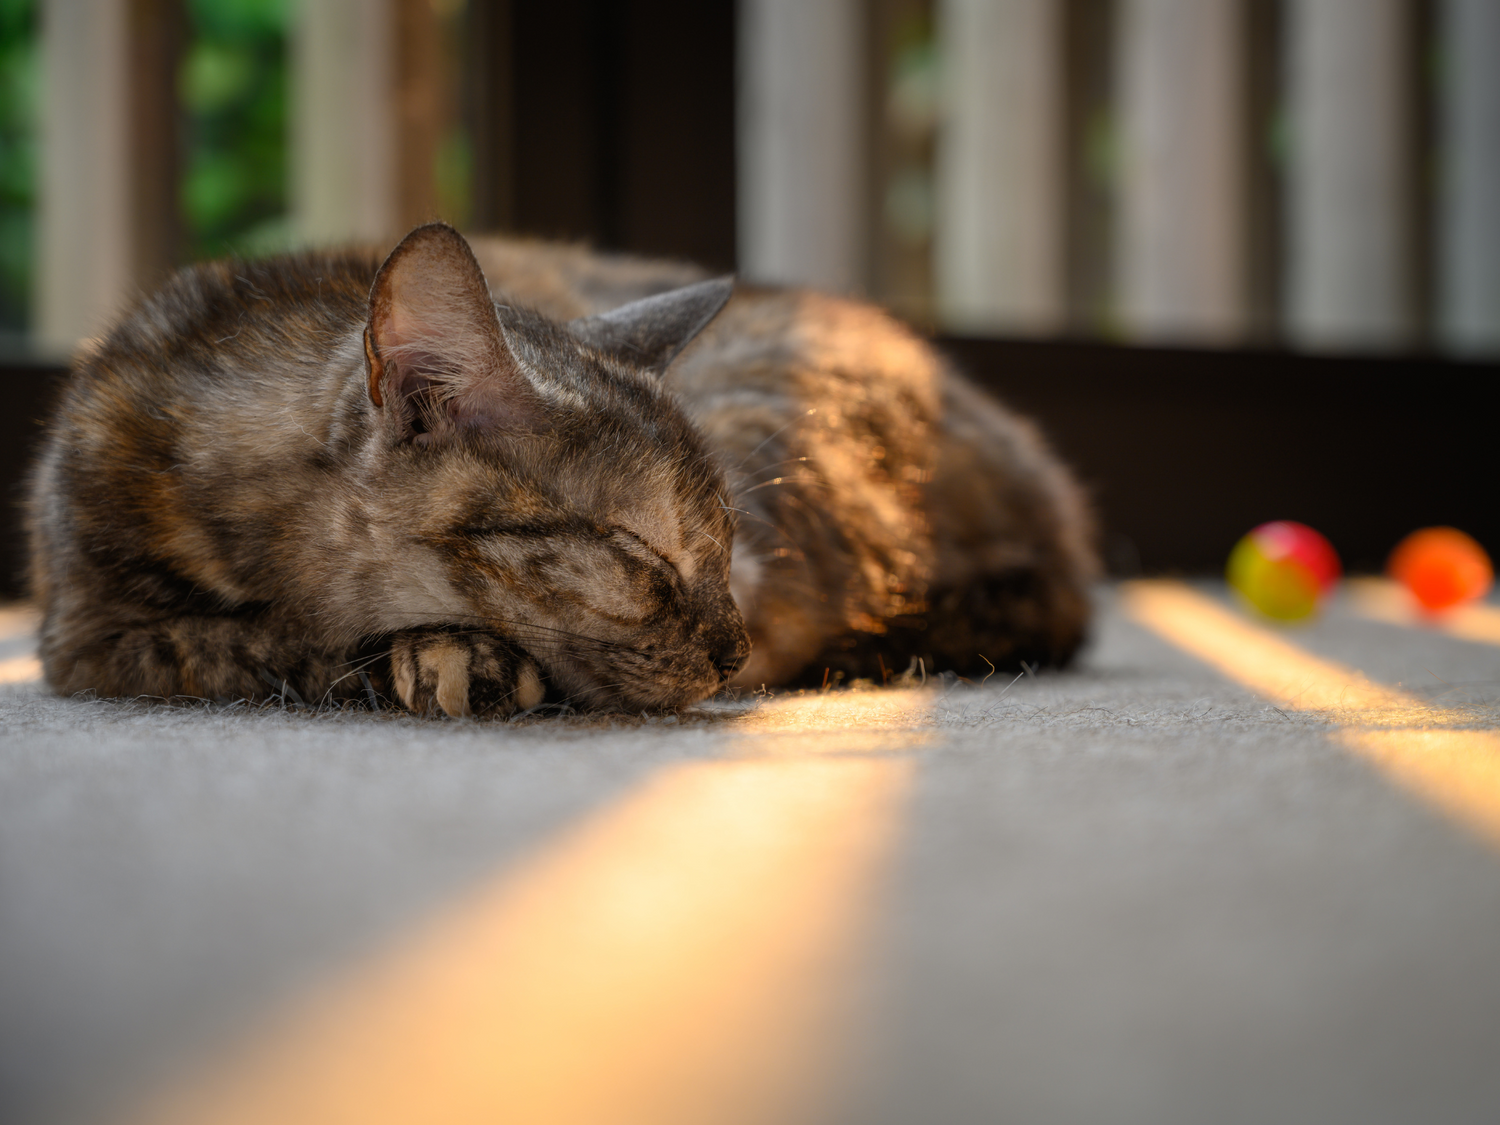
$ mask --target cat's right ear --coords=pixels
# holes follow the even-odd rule
[[[427,444],[460,435],[467,430],[529,428],[539,415],[538,397],[508,350],[483,274],[466,240],[448,224],[432,223],[411,231],[383,262],[371,289],[365,339],[369,398],[396,430],[399,438]]]
[[[637,300],[602,314],[571,320],[567,327],[574,337],[601,350],[612,353],[642,369],[657,375],[662,374],[672,361],[717,315],[734,294],[733,277],[723,277],[690,285]]]

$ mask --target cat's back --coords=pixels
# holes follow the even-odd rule
[[[820,401],[836,396],[850,408],[889,406],[914,419],[933,418],[938,402],[942,362],[926,341],[873,305],[815,291],[740,283],[732,300],[671,367],[667,384],[697,415],[714,409],[714,401],[732,393],[739,409],[749,408],[754,397]],[[495,237],[474,238],[473,247],[497,300],[521,302],[559,320],[598,314],[639,299],[706,279],[709,272],[693,264],[594,251],[581,245]]]
[[[981,661],[1063,663],[1079,647],[1089,615],[1087,586],[1097,570],[1087,503],[1077,485],[1034,428],[957,373],[928,341],[874,305],[817,292],[739,284],[731,302],[664,374],[667,385],[706,434],[727,469],[741,521],[731,582],[756,643],[741,683],[784,682],[809,668],[814,679],[828,667],[861,676],[916,655],[939,667],[974,668]],[[587,252],[582,247],[496,241],[480,252],[498,299],[529,301],[560,317],[593,314],[706,276],[690,266]]]
[[[302,373],[324,362],[353,324],[363,321],[368,292],[377,264],[371,255],[357,253],[289,255],[252,262],[228,260],[201,263],[179,270],[163,286],[123,314],[107,334],[82,344],[72,368],[63,408],[108,394],[201,395],[236,378],[254,383]],[[123,413],[110,420],[127,421]]]
[[[186,267],[122,316],[106,335],[82,344],[64,385],[30,484],[33,592],[45,602],[50,587],[84,555],[100,561],[133,551],[198,559],[205,575],[215,568],[208,561],[226,545],[212,542],[208,528],[236,523],[253,528],[255,517],[276,506],[274,480],[292,481],[294,465],[326,454],[329,410],[338,396],[337,358],[356,338],[377,262],[367,253],[292,255],[255,262],[217,261]]]

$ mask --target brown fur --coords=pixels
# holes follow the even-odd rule
[[[729,677],[746,687],[904,667],[911,656],[962,671],[1024,659],[1063,663],[1083,638],[1092,558],[1077,492],[1031,430],[954,376],[926,344],[873,308],[821,295],[744,288],[694,341],[727,293],[688,268],[531,243],[476,241],[475,254],[447,227],[417,230],[384,262],[360,252],[206,264],[183,271],[77,363],[32,482],[33,589],[44,611],[41,658],[54,690],[165,697],[355,699],[386,692],[414,710],[505,715],[550,696],[605,707],[677,707],[707,696]]]
[[[751,687],[847,677],[886,678],[920,660],[925,668],[986,675],[992,667],[1063,666],[1081,646],[1090,616],[1087,586],[1098,574],[1090,513],[1078,487],[1035,430],[951,368],[932,347],[873,306],[816,293],[741,287],[729,305],[666,372],[665,381],[723,459],[740,513],[731,583],[753,639],[751,658],[735,683]],[[496,292],[525,290],[549,316],[582,316],[704,276],[677,264],[589,254],[576,247],[482,239],[475,249]]]

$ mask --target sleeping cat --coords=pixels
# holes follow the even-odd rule
[[[753,687],[902,671],[917,657],[932,671],[1067,661],[1085,634],[1093,556],[1079,492],[1033,431],[951,372],[929,346],[872,307],[816,294],[740,287],[689,268],[525,242],[468,242],[450,227],[417,228],[384,259],[350,251],[186,268],[75,363],[31,484],[32,589],[42,608],[41,661],[53,690],[108,695],[333,702],[390,696],[417,713],[507,715],[552,700],[631,710],[687,706],[728,685]]]

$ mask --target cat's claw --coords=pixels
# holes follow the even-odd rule
[[[394,684],[400,700],[408,709],[419,714],[445,713],[452,717],[504,717],[537,706],[546,694],[539,669],[533,659],[496,637],[435,631],[398,634],[392,644],[391,659]]]

